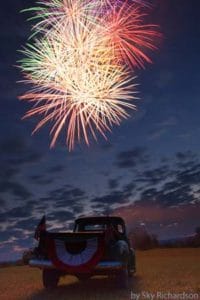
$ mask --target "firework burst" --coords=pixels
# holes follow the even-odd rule
[[[96,1],[64,0],[47,0],[40,3],[39,7],[28,9],[28,11],[33,11],[37,14],[30,19],[38,21],[32,28],[33,33],[31,42],[21,51],[25,57],[20,61],[20,67],[24,74],[24,82],[33,85],[32,89],[19,98],[33,103],[33,108],[27,112],[24,118],[40,115],[41,119],[33,132],[37,131],[48,122],[52,122],[51,135],[51,147],[54,146],[61,131],[66,129],[66,140],[69,150],[73,150],[75,141],[84,138],[85,142],[89,145],[90,136],[97,140],[97,131],[106,138],[105,131],[111,131],[112,125],[119,125],[122,119],[129,116],[127,109],[135,109],[133,101],[136,97],[134,78],[128,67],[136,66],[143,67],[145,62],[150,62],[149,58],[142,49],[154,49],[154,38],[160,36],[153,25],[143,25],[142,20],[144,16],[140,11],[139,3],[132,3],[131,10],[127,2],[107,0]]]
[[[144,68],[146,62],[150,63],[152,62],[149,56],[144,52],[147,50],[156,50],[155,39],[160,38],[160,34],[158,31],[158,26],[151,24],[147,25],[143,24],[143,20],[146,15],[142,11],[142,7],[134,4],[129,5],[127,1],[119,6],[113,8],[111,12],[101,21],[105,22],[104,31],[104,35],[106,35],[111,45],[116,52],[116,56],[120,58],[122,62],[130,66],[130,68],[135,67],[140,67]]]

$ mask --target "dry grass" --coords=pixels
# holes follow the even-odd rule
[[[130,300],[131,298],[131,291],[134,293],[141,293],[145,291],[156,293],[157,291],[177,293],[186,292],[198,293],[200,296],[200,249],[156,249],[142,252],[137,252],[137,275],[131,281],[129,290],[125,291],[118,289],[115,285],[115,283],[107,278],[95,277],[84,283],[79,281],[74,277],[66,277],[61,280],[57,289],[49,291],[45,291],[42,286],[41,279],[41,274],[40,270],[27,267],[12,267],[0,269],[0,300],[23,300],[27,299],[38,300],[43,299],[68,300]]]

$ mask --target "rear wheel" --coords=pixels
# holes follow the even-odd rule
[[[76,274],[76,276],[79,280],[80,281],[86,281],[90,279],[91,278],[91,274],[79,273],[81,274]]]
[[[133,276],[135,272],[132,268],[131,270],[129,266],[128,268],[128,277],[133,277]]]
[[[43,286],[46,288],[53,288],[57,287],[59,279],[59,274],[57,270],[49,269],[44,269],[43,272],[42,276],[43,282]]]
[[[116,275],[116,283],[117,287],[121,288],[122,289],[127,289],[129,286],[129,282],[128,269],[126,268],[127,269],[120,270]]]
[[[133,250],[134,249],[130,249],[130,253],[128,261],[128,276],[130,277],[134,276],[133,275],[136,271],[136,261],[135,254]]]

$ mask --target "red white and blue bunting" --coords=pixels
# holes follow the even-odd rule
[[[67,243],[71,243],[72,246],[78,244],[78,241],[71,242],[60,239],[50,239],[49,244],[49,257],[52,261],[55,267],[64,271],[72,273],[90,272],[100,260],[102,258],[104,251],[104,239],[101,237],[95,237],[91,238],[87,238],[84,242],[85,242],[85,247],[80,249],[80,251],[76,251],[76,254],[68,250]]]

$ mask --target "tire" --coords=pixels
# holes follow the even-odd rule
[[[91,277],[91,275],[90,274],[86,274],[82,273],[83,274],[76,274],[76,276],[79,280],[80,281],[86,281],[90,279]]]
[[[116,284],[118,288],[123,289],[127,289],[129,286],[129,282],[128,269],[126,269],[128,268],[124,269],[120,271],[118,271],[120,272],[116,274]]]
[[[130,277],[134,276],[133,275],[136,271],[136,261],[135,254],[133,250],[134,249],[130,249],[130,253],[128,263],[128,276]]]
[[[135,271],[129,268],[128,269],[128,276],[129,278],[133,277],[133,276],[135,272]]]
[[[42,276],[43,282],[43,286],[47,289],[53,288],[57,287],[59,280],[59,274],[57,270],[48,269],[44,269],[43,272]]]
[[[136,271],[135,266],[128,264],[128,268],[127,266],[128,270],[128,277],[133,277],[133,275],[134,275]]]

